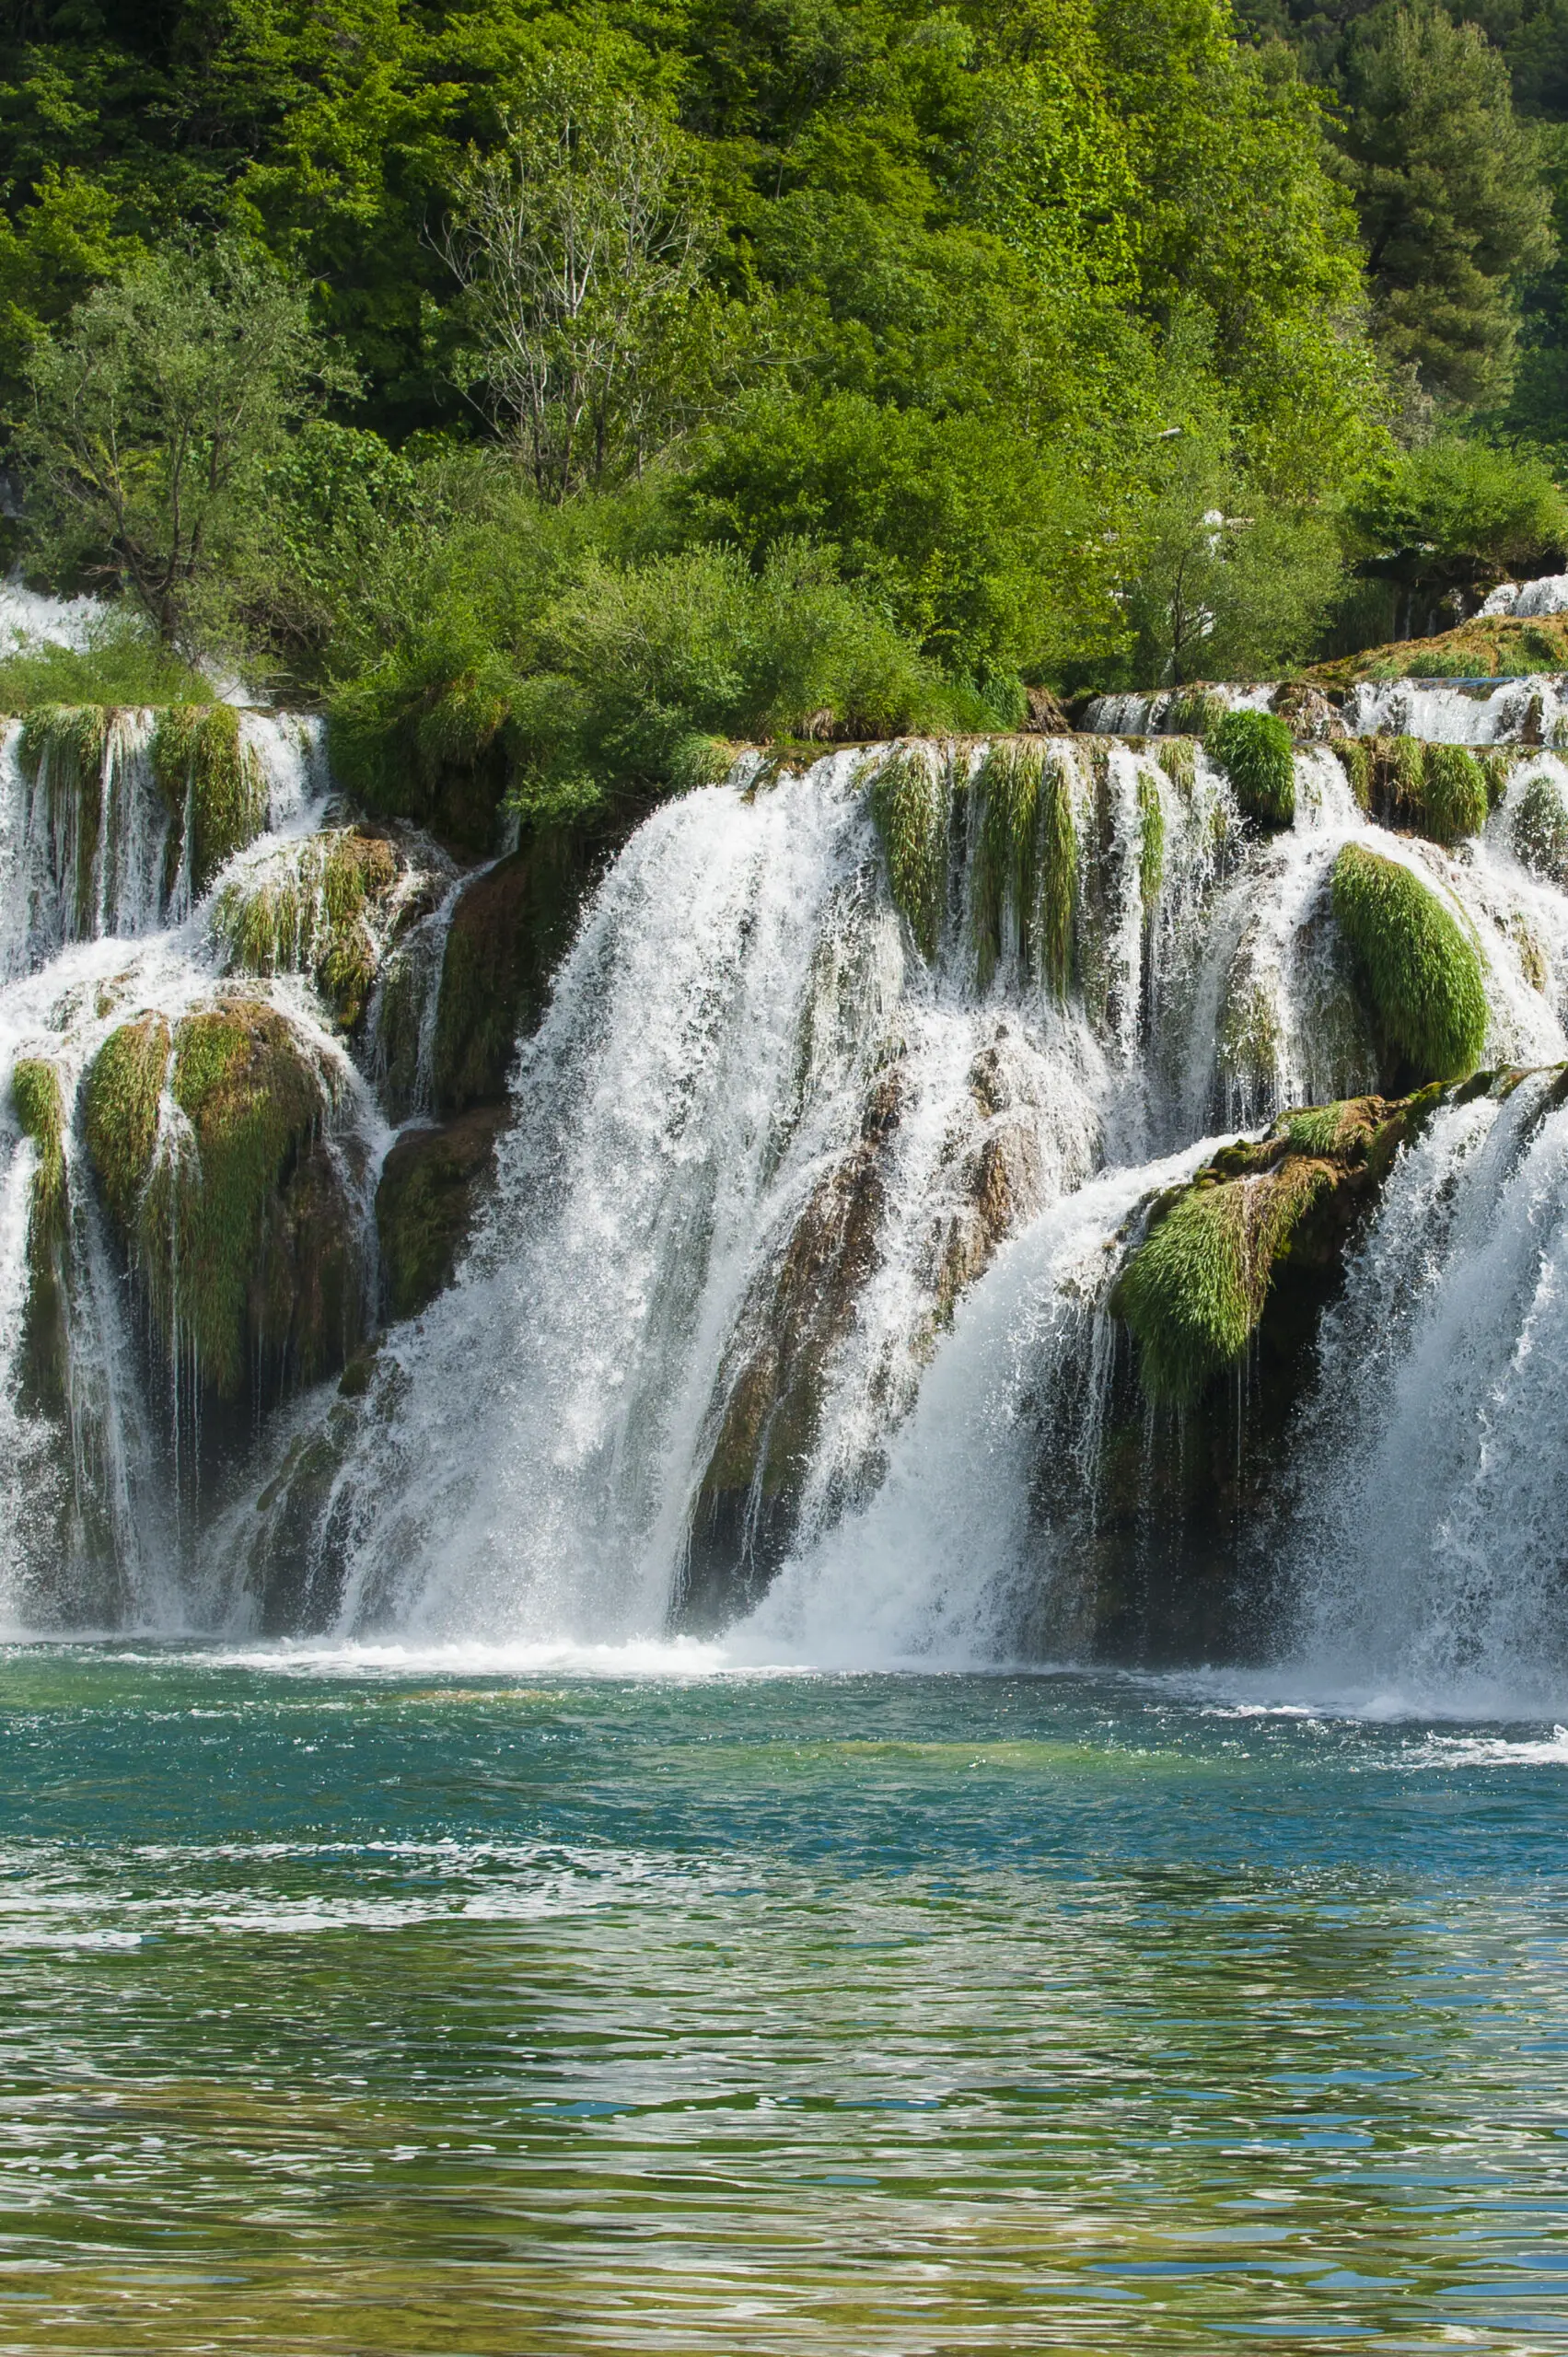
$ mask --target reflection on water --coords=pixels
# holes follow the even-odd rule
[[[307,1677],[195,1656],[17,1651],[0,1661],[0,2343],[6,2351],[1202,2351],[1255,2340],[1320,2349],[1568,2348],[1568,1991],[1562,1980],[1568,1740],[1548,1724],[1469,1728],[1246,1713],[1166,1687],[1068,1678],[516,1679],[340,1661]]]

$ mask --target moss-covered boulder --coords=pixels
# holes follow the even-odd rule
[[[309,974],[330,1013],[343,1029],[353,1028],[362,1016],[388,940],[390,902],[406,867],[390,840],[362,829],[343,829],[314,835],[270,858],[256,873],[232,881],[216,896],[212,925],[229,973],[265,977],[286,971]]]
[[[11,1094],[18,1126],[36,1149],[36,1163],[29,1192],[27,1237],[28,1289],[24,1307],[20,1368],[25,1404],[52,1413],[64,1409],[67,1400],[69,1368],[68,1249],[70,1218],[65,1149],[67,1114],[64,1090],[59,1068],[44,1058],[18,1058],[11,1075]]]
[[[1206,733],[1205,750],[1224,768],[1241,811],[1263,828],[1278,830],[1291,826],[1295,817],[1295,751],[1291,732],[1284,720],[1271,713],[1240,710],[1230,712]]]
[[[1483,963],[1479,947],[1441,898],[1409,868],[1360,844],[1346,844],[1334,862],[1331,888],[1333,914],[1353,958],[1357,982],[1383,1048],[1386,1082],[1399,1074],[1422,1082],[1463,1077],[1477,1069],[1483,1051],[1488,1017]]]
[[[505,1104],[478,1105],[441,1127],[408,1131],[398,1139],[387,1155],[377,1192],[376,1213],[387,1313],[396,1320],[418,1314],[451,1280],[494,1165],[495,1140],[510,1115]]]
[[[234,997],[186,1016],[169,1031],[159,1017],[145,1016],[112,1032],[87,1075],[86,1128],[88,1149],[103,1194],[141,1283],[163,1348],[192,1364],[203,1387],[221,1399],[272,1395],[335,1370],[360,1338],[363,1318],[358,1223],[340,1166],[325,1143],[331,1087],[316,1054],[276,1009],[261,1002]]]
[[[153,772],[175,825],[170,848],[177,853],[181,844],[193,897],[199,897],[227,860],[264,830],[269,814],[266,778],[254,749],[244,741],[240,712],[229,704],[166,707],[157,715],[152,743]]]
[[[1216,1379],[1243,1362],[1283,1271],[1335,1267],[1350,1229],[1400,1145],[1437,1101],[1434,1087],[1395,1104],[1367,1097],[1286,1116],[1257,1144],[1240,1141],[1216,1156],[1191,1183],[1157,1200],[1114,1288],[1109,1306],[1137,1341],[1139,1381],[1145,1398],[1156,1404],[1191,1407]]]
[[[1528,781],[1521,789],[1512,814],[1510,831],[1514,849],[1523,864],[1541,878],[1560,887],[1568,886],[1568,806],[1556,781],[1544,773]]]

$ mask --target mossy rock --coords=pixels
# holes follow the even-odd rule
[[[403,866],[391,842],[363,830],[337,830],[310,837],[254,876],[234,881],[218,895],[212,926],[226,953],[226,971],[266,978],[280,972],[308,973],[333,1019],[343,1030],[354,1028],[363,1014],[380,960],[382,943],[377,919],[399,880]]]
[[[1512,816],[1511,833],[1514,849],[1523,864],[1542,878],[1557,886],[1568,888],[1568,807],[1556,782],[1546,774],[1529,780],[1521,792]]]
[[[1295,750],[1289,726],[1274,714],[1243,710],[1231,712],[1207,733],[1204,749],[1225,769],[1240,809],[1260,825],[1275,830],[1291,826],[1295,817]]]
[[[1391,1074],[1403,1071],[1419,1082],[1461,1078],[1478,1068],[1484,1046],[1488,1017],[1483,963],[1480,949],[1434,891],[1400,864],[1354,843],[1345,845],[1334,862],[1331,888],[1334,917],[1352,954],[1357,982],[1383,1044]]]
[[[1442,1093],[1434,1086],[1396,1102],[1365,1097],[1284,1115],[1262,1139],[1222,1149],[1191,1183],[1156,1199],[1149,1213],[1144,1239],[1127,1258],[1109,1305],[1138,1343],[1138,1374],[1144,1396],[1155,1404],[1191,1409],[1221,1376],[1240,1365],[1268,1308],[1282,1270],[1290,1266],[1336,1272],[1351,1231],[1399,1149],[1434,1109]]]
[[[156,1328],[168,1354],[189,1353],[203,1386],[221,1399],[280,1392],[339,1367],[360,1334],[357,1225],[336,1165],[321,1144],[328,1097],[317,1057],[274,1008],[238,997],[186,1016],[170,1035],[160,1018],[147,1016],[111,1033],[87,1077],[87,1147],[108,1206],[143,1284]],[[170,1111],[164,1120],[159,1098],[168,1067]]]
[[[84,1092],[85,1131],[88,1153],[109,1211],[123,1237],[132,1233],[151,1167],[158,1127],[159,1103],[167,1074],[172,1034],[163,1016],[150,1013],[118,1028],[104,1043],[87,1072]]]
[[[551,977],[570,942],[582,900],[598,867],[596,840],[562,830],[545,831],[469,883],[456,903],[446,945],[434,1045],[432,1077],[436,1110],[447,1114],[504,1096],[518,1039],[536,1026],[548,1002]]]
[[[199,898],[226,862],[264,830],[269,812],[265,775],[255,751],[244,742],[239,711],[226,703],[201,706],[169,706],[158,713],[152,743],[153,772],[183,846],[192,897]]]
[[[388,1314],[396,1320],[417,1315],[451,1281],[494,1165],[495,1141],[510,1115],[505,1105],[480,1105],[438,1128],[409,1131],[398,1139],[387,1155],[377,1192],[376,1212]]]
[[[29,1204],[27,1237],[28,1291],[23,1311],[20,1365],[23,1405],[56,1414],[67,1405],[69,1380],[69,1195],[64,1145],[67,1118],[64,1084],[58,1067],[43,1058],[20,1058],[12,1068],[11,1091],[19,1127],[38,1150]]]

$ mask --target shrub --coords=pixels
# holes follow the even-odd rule
[[[1332,870],[1332,906],[1342,934],[1351,950],[1370,1010],[1388,1048],[1423,1081],[1466,1077],[1481,1060],[1488,1011],[1481,953],[1435,894],[1405,866],[1356,844],[1345,845]]]
[[[1206,737],[1206,750],[1225,769],[1242,811],[1267,828],[1289,828],[1295,818],[1295,762],[1293,740],[1284,721],[1271,714],[1245,710],[1229,713]]]

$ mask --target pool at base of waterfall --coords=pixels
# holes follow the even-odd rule
[[[228,1651],[121,1641],[0,1652],[0,2347],[30,2351],[1211,2351],[1225,2346],[1519,2351],[1568,2347],[1568,1732],[1551,1719],[1474,1721],[1285,1691],[1259,1677],[742,1675],[698,1645],[583,1655],[382,1646]]]

